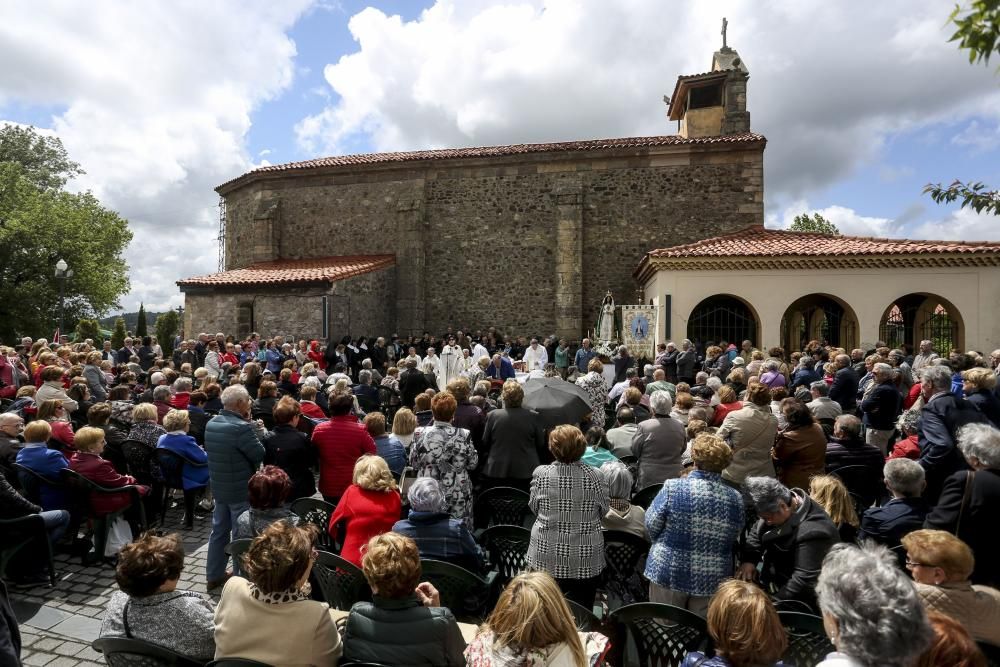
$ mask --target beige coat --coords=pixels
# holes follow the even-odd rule
[[[232,577],[224,587],[221,599],[215,611],[215,634],[216,648],[215,659],[230,657],[246,658],[269,664],[286,666],[311,665],[326,666],[335,664],[342,652],[342,643],[334,621],[334,617],[328,604],[311,600],[305,600],[279,604],[269,604],[256,599],[250,594],[250,582],[240,577]]]
[[[742,409],[728,413],[716,434],[728,442],[733,450],[733,458],[730,464],[722,473],[723,478],[733,483],[742,484],[747,477],[758,476],[776,477],[771,455],[771,451],[774,444],[778,426],[777,421],[768,406],[758,406],[750,402],[745,402]]]
[[[959,621],[976,641],[983,641],[1000,646],[1000,591],[989,587],[971,584],[966,581],[936,585],[915,583],[918,592],[927,609],[943,613]]]
[[[37,390],[35,396],[35,403],[38,405],[47,400],[60,400],[68,413],[76,411],[79,407],[77,402],[69,397],[62,386],[62,382],[58,380],[44,382]]]

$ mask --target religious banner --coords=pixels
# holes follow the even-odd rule
[[[637,358],[645,358],[651,361],[655,358],[655,335],[656,307],[648,305],[625,305],[621,307],[622,325],[622,342],[628,349],[631,355]]]

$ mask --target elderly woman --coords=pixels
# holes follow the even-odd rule
[[[101,429],[90,427],[82,427],[77,434],[76,441],[77,450],[69,460],[69,468],[104,488],[113,488],[136,485],[137,481],[133,476],[119,474],[110,462],[101,457],[104,447],[104,433]],[[132,497],[128,492],[110,493],[92,492],[90,499],[90,504],[95,514],[104,515],[116,512],[131,505]],[[149,494],[149,487],[140,485],[139,491],[142,496]]]
[[[410,452],[409,463],[418,477],[432,477],[437,479],[448,500],[448,510],[452,517],[466,522],[472,528],[473,494],[469,471],[474,470],[478,462],[478,455],[474,447],[468,430],[454,427],[450,424],[457,408],[457,401],[449,392],[442,392],[432,397],[431,406],[434,420],[431,425],[416,430]]]
[[[88,387],[93,398],[97,402],[103,402],[107,400],[108,383],[105,375],[101,368],[102,354],[100,351],[91,351],[86,358],[86,364],[83,370],[83,376],[86,380]]]
[[[530,488],[529,506],[537,517],[532,529],[526,564],[532,569],[547,571],[555,578],[568,598],[588,608],[593,604],[598,581],[605,564],[602,530],[602,520],[611,506],[607,483],[602,473],[580,461],[586,447],[586,439],[576,426],[562,425],[552,430],[549,436],[549,449],[556,462],[540,466],[534,472]]]
[[[190,428],[190,420],[187,410],[170,410],[163,420],[163,427],[167,432],[158,439],[157,448],[170,451],[184,458],[181,470],[181,476],[185,500],[185,514],[184,519],[185,527],[189,528],[193,527],[193,515],[195,498],[209,484],[208,458],[205,452],[188,432]]]
[[[938,612],[930,611],[928,617],[933,633],[931,644],[911,667],[940,667],[945,664],[957,667],[988,667],[989,663],[979,647],[961,623],[949,616]]]
[[[446,510],[446,502],[437,480],[429,477],[416,478],[410,487],[407,496],[410,507],[408,518],[396,522],[391,530],[414,540],[420,552],[420,557],[446,561],[476,572],[483,570],[482,555],[472,535],[464,522],[452,518]]]
[[[257,393],[257,398],[253,401],[252,410],[255,413],[273,413],[273,410],[278,400],[278,391],[276,383],[269,380],[265,380],[260,383]]]
[[[699,652],[692,652],[687,655],[681,667],[781,667],[785,665],[779,659],[788,646],[788,637],[772,602],[760,588],[746,582],[731,579],[722,583],[713,596],[707,610],[708,631],[714,643],[715,656],[710,658]]]
[[[161,536],[153,532],[147,532],[133,542],[126,545],[119,552],[115,575],[119,590],[113,592],[108,602],[100,631],[100,637],[122,637],[146,641],[179,653],[192,660],[203,663],[213,659],[216,648],[214,636],[213,603],[201,594],[177,589],[185,558],[183,542],[177,534]]]
[[[917,592],[927,609],[947,614],[962,623],[975,640],[1000,645],[1000,591],[994,588],[972,584],[969,580],[975,561],[972,551],[969,546],[950,533],[940,530],[922,529],[909,533],[901,539],[906,552],[906,566],[910,571],[916,586]]]
[[[956,472],[946,479],[938,504],[927,517],[925,526],[952,532],[971,547],[976,556],[976,565],[971,577],[973,583],[1000,588],[1000,569],[996,565],[1000,560],[1000,532],[996,528],[996,518],[1000,512],[1000,430],[986,424],[971,424],[960,429],[957,435],[958,446],[972,470]]]
[[[408,453],[413,438],[414,433],[417,427],[417,420],[412,410],[405,407],[401,407],[396,412],[393,418],[391,433],[402,445]]]
[[[657,390],[650,397],[653,417],[638,423],[636,431],[632,438],[632,453],[638,458],[638,487],[642,489],[650,485],[660,483],[664,480],[678,477],[682,469],[682,456],[686,448],[686,438],[684,425],[669,416],[673,405],[669,391]]]
[[[312,524],[300,527],[283,520],[270,525],[254,541],[244,556],[242,569],[247,578],[233,576],[226,584],[215,612],[216,660],[227,657],[248,659],[272,665],[331,665],[336,663],[342,651],[341,639],[336,627],[334,615],[328,604],[310,599],[309,576],[317,556],[314,546],[317,530]]]
[[[721,425],[726,415],[742,408],[743,406],[742,402],[738,400],[738,393],[733,387],[727,384],[720,387],[717,392],[719,404],[715,406],[712,422],[711,426],[717,427]]]
[[[673,405],[669,416],[686,426],[690,419],[690,410],[695,406],[694,398],[689,392],[678,390],[675,403]]]
[[[492,410],[487,417],[483,437],[483,448],[488,454],[482,481],[484,487],[507,486],[528,490],[533,472],[547,456],[544,429],[536,412],[522,406],[524,395],[523,386],[515,380],[506,380],[502,390],[503,409]]]
[[[694,440],[691,450],[695,470],[685,477],[667,480],[646,513],[646,525],[652,544],[644,573],[650,581],[650,601],[671,604],[704,616],[709,606],[709,601],[721,582],[733,575],[733,549],[744,525],[744,506],[740,493],[722,481],[721,473],[730,463],[732,455],[730,447],[718,437],[703,433]],[[698,568],[692,568],[690,563],[698,563]]]
[[[926,614],[913,585],[895,564],[895,559],[886,548],[874,545],[858,546],[843,544],[835,546],[824,559],[816,588],[824,626],[836,650],[817,667],[908,667],[930,643],[931,631]]]
[[[630,533],[647,540],[649,539],[645,524],[645,510],[640,506],[631,504],[630,499],[632,494],[633,478],[627,466],[618,461],[604,463],[599,469],[607,481],[609,492],[610,506],[602,522],[603,529],[620,531]]]
[[[799,400],[792,398],[784,398],[781,403],[781,409],[786,425],[777,434],[772,454],[774,458],[779,480],[787,487],[794,488],[808,489],[811,476],[825,473],[827,441],[821,426],[815,421],[809,408]]]
[[[809,493],[811,498],[822,507],[837,528],[841,542],[852,543],[856,541],[860,522],[855,510],[854,503],[845,485],[838,477],[831,475],[815,475],[809,481]]]
[[[985,368],[977,367],[965,371],[961,373],[965,398],[972,403],[987,417],[994,427],[1000,428],[1000,400],[994,392],[997,385],[997,377],[995,371]]]
[[[273,411],[275,426],[263,440],[265,451],[264,463],[268,465],[276,465],[287,473],[292,485],[290,498],[295,499],[313,496],[316,491],[315,477],[311,469],[317,462],[316,449],[310,444],[309,437],[297,429],[301,413],[298,402],[289,397],[283,397],[277,404]]]
[[[592,414],[592,424],[597,425],[603,425],[605,418],[605,403],[608,397],[609,386],[603,375],[604,366],[599,359],[593,358],[587,365],[587,374],[577,379],[575,384],[584,390],[590,398],[589,402]]]
[[[69,420],[69,416],[63,402],[57,399],[36,401],[37,408],[36,420],[48,422],[51,428],[51,438],[56,441],[70,453],[75,449],[75,436],[72,425]]]
[[[345,491],[329,521],[328,531],[335,539],[342,524],[345,531],[344,541],[340,554],[343,558],[359,566],[361,562],[361,548],[373,536],[389,531],[400,516],[401,500],[396,483],[384,459],[373,455],[365,455],[358,459],[354,467],[353,482]]]
[[[439,592],[428,582],[420,583],[421,575],[420,554],[413,540],[394,533],[386,533],[372,538],[367,544],[361,567],[373,593],[373,602],[356,602],[350,611],[344,630],[344,661],[397,665],[458,667],[466,664],[463,654],[466,644],[452,611],[440,606]]]
[[[298,516],[291,512],[287,504],[292,486],[290,478],[281,468],[273,465],[266,465],[250,478],[248,485],[248,498],[250,507],[236,518],[233,528],[232,539],[254,538],[261,534],[268,526],[277,521],[288,521],[294,525],[298,525]]]
[[[770,409],[770,393],[768,387],[762,384],[754,384],[748,388],[746,400],[741,409],[728,413],[717,432],[718,436],[728,442],[733,452],[733,460],[722,474],[723,479],[736,486],[741,485],[748,476],[774,476],[774,467],[771,454],[777,432],[778,424]]]
[[[385,416],[380,412],[371,412],[366,415],[363,421],[368,432],[375,442],[377,454],[385,460],[391,472],[397,475],[401,475],[407,463],[407,456],[402,444],[394,437],[386,432],[386,425]]]
[[[771,359],[764,362],[763,367],[763,371],[760,375],[760,383],[771,389],[778,387],[784,387],[786,384],[786,378],[780,369],[781,364],[776,360]]]
[[[741,551],[741,564],[736,577],[748,581],[757,580],[758,574],[757,565],[763,563],[759,577],[764,588],[779,600],[799,600],[812,606],[815,602],[815,586],[823,558],[840,537],[836,527],[823,509],[800,489],[788,489],[772,477],[749,477],[745,483],[745,490],[752,500],[760,518],[749,531]]]
[[[48,400],[59,400],[66,409],[68,415],[78,409],[78,402],[69,397],[64,388],[63,383],[63,378],[65,371],[62,367],[53,365],[44,367],[41,371],[42,384],[38,389],[35,396],[36,403],[40,404]]]

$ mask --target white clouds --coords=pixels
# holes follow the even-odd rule
[[[952,137],[951,143],[958,146],[970,147],[974,152],[985,152],[997,149],[1000,145],[1000,122],[992,127],[985,127],[977,120],[973,120],[957,134]]]
[[[948,39],[947,8],[934,0],[868,3],[862,14],[839,2],[762,3],[740,0],[715,3],[661,3],[643,0],[536,0],[499,4],[480,1],[440,0],[413,22],[369,8],[352,17],[349,26],[358,50],[325,67],[325,78],[338,97],[326,110],[303,119],[296,128],[300,144],[313,154],[350,151],[358,136],[369,136],[376,150],[389,150],[673,133],[660,98],[671,90],[676,76],[707,70],[712,52],[720,46],[719,22],[723,14],[729,18],[729,41],[747,61],[751,72],[748,95],[753,127],[768,136],[767,171],[768,196],[783,204],[832,183],[879,154],[887,135],[1000,106],[1000,97],[990,68],[973,67]]]
[[[887,237],[895,235],[898,230],[893,220],[886,218],[861,215],[853,209],[837,205],[819,209],[811,208],[806,200],[795,200],[787,207],[780,216],[773,214],[767,216],[766,226],[772,228],[789,228],[797,216],[804,213],[811,216],[817,213],[837,227],[843,235]]]
[[[214,187],[252,165],[244,145],[254,107],[284,91],[293,81],[295,46],[285,33],[305,9],[306,2],[187,2],[164,3],[7,3],[0,29],[0,118],[6,104],[35,105],[65,109],[51,119],[51,126],[87,173],[72,186],[89,189],[130,220],[136,237],[128,251],[133,289],[123,305],[131,309],[142,299],[148,306],[181,300],[172,282],[185,275],[214,270],[217,215]]]
[[[996,240],[1000,235],[1000,217],[985,213],[976,213],[973,209],[966,208],[949,213],[942,218],[926,222],[915,226],[910,234],[911,238],[924,238],[946,240],[977,241],[982,240]]]

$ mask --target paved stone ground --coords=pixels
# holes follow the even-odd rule
[[[98,636],[105,605],[116,586],[113,567],[109,564],[84,566],[79,557],[60,554],[55,559],[57,580],[55,587],[41,586],[25,589],[10,589],[11,602],[20,624],[23,645],[22,660],[25,665],[55,667],[104,665],[101,654],[94,651],[89,644]],[[211,524],[210,517],[196,520],[193,530],[184,530],[181,523],[183,507],[168,510],[162,530],[179,532],[184,539],[186,558],[178,589],[204,592],[207,547]]]

